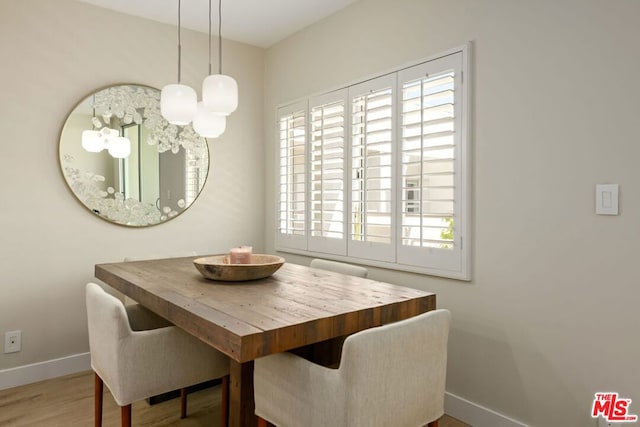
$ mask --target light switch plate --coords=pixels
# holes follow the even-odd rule
[[[598,184],[596,187],[596,214],[601,215],[619,215],[618,206],[618,200],[619,188],[618,184]]]

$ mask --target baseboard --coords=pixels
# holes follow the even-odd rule
[[[504,415],[455,395],[446,391],[445,396],[445,413],[474,427],[528,427],[527,425]]]
[[[90,370],[90,353],[86,353],[78,354],[51,360],[8,369],[0,370],[0,390],[16,387],[66,375],[79,372]]]

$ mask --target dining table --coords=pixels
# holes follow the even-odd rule
[[[430,292],[369,279],[341,274],[286,262],[271,276],[256,280],[228,282],[206,279],[196,268],[193,261],[198,257],[187,257],[95,264],[95,277],[180,328],[230,357],[229,426],[254,426],[258,422],[254,413],[253,378],[253,360],[275,353],[290,351],[306,353],[327,361],[339,361],[340,344],[346,336],[367,329],[409,318],[436,308],[436,295]]]

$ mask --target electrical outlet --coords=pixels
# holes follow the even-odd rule
[[[21,330],[16,330],[18,331],[13,331],[5,332],[4,347],[4,353],[10,353],[19,352],[21,349]]]

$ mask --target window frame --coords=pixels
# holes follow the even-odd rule
[[[275,249],[281,252],[357,263],[377,267],[468,281],[471,280],[471,213],[471,159],[470,100],[472,91],[470,69],[471,43],[439,54],[418,60],[383,73],[312,96],[305,97],[297,101],[276,106],[276,206]],[[455,127],[456,138],[455,149],[455,197],[454,248],[456,252],[455,263],[439,260],[433,255],[440,250],[421,250],[421,256],[401,256],[401,235],[402,195],[397,192],[401,190],[402,170],[402,128],[401,123],[402,89],[403,79],[399,77],[405,74],[406,70],[460,54],[459,83],[455,83],[455,107],[460,109],[460,128]],[[351,112],[353,95],[376,79],[390,78],[394,79],[392,104],[393,116],[392,146],[391,233],[392,239],[389,252],[370,248],[377,246],[366,242],[351,242],[352,170]],[[311,239],[311,154],[312,104],[317,100],[330,99],[339,91],[348,91],[344,107],[345,120],[344,151],[344,231],[343,236],[346,252],[339,249],[343,243],[321,244],[310,244]],[[280,216],[280,174],[280,153],[279,120],[281,112],[295,107],[306,103],[305,183],[306,187],[306,232],[303,240],[282,238],[282,234],[278,232]]]

